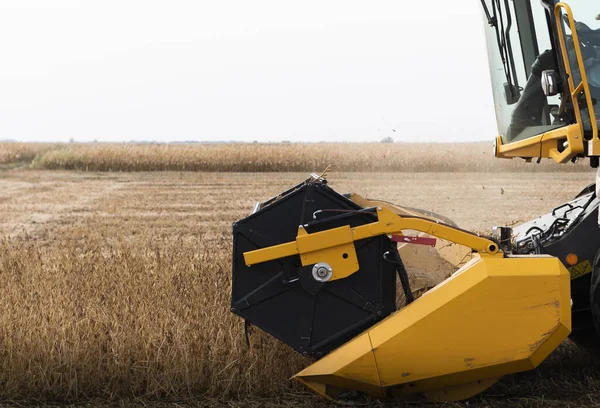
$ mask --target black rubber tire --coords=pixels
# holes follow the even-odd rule
[[[589,349],[596,349],[600,348],[600,249],[597,253],[594,261],[590,286],[590,306],[594,328],[580,330],[572,333],[569,337],[569,339],[579,346]]]
[[[600,345],[600,339],[597,334],[595,329],[591,329],[580,330],[570,335],[569,338],[572,341],[578,346],[587,349],[598,349]]]
[[[593,322],[595,327],[596,335],[596,341],[600,347],[600,251],[599,249],[594,260],[591,280],[590,289],[590,304],[592,315]]]

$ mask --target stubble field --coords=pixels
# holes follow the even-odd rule
[[[306,173],[139,172],[131,173],[53,171],[18,168],[0,172],[0,371],[0,399],[6,401],[34,401],[43,403],[88,402],[111,404],[122,399],[143,405],[148,403],[225,404],[262,406],[327,404],[287,380],[290,376],[309,363],[286,347],[254,330],[249,348],[245,345],[242,321],[229,313],[231,234],[231,222],[248,215],[256,201],[267,199],[308,177]],[[454,219],[463,228],[485,232],[493,225],[525,221],[553,208],[595,180],[592,171],[571,173],[402,173],[347,173],[334,171],[328,178],[335,189],[431,210]],[[587,406],[600,404],[600,373],[595,367],[595,354],[566,342],[538,371],[508,377],[475,400],[449,406]],[[347,404],[362,407],[370,401],[361,400]]]

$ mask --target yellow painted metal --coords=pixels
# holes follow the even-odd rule
[[[416,217],[403,217],[383,207],[378,207],[377,211],[378,221],[353,228],[346,226],[309,234],[301,225],[295,241],[264,248],[244,253],[245,264],[249,266],[293,255],[300,255],[303,266],[324,262],[332,266],[333,274],[330,280],[342,279],[357,271],[359,267],[353,242],[381,235],[401,234],[403,230],[416,230],[471,248],[483,255],[502,257],[502,253],[494,242],[488,239],[466,231],[427,219]]]
[[[267,247],[259,250],[244,252],[244,259],[247,266],[251,266],[256,264],[286,257],[298,254],[296,242],[295,241]]]
[[[244,253],[245,264],[249,266],[293,255],[300,255],[302,266],[315,264],[319,262],[326,262],[331,266],[333,273],[330,280],[342,279],[350,275],[359,269],[358,259],[354,245],[354,237],[352,229],[348,226],[331,229],[309,235],[302,226],[298,230],[296,241],[277,245]]]
[[[554,11],[560,44],[564,65],[567,73],[569,88],[571,91],[572,100],[576,115],[577,121],[583,129],[583,123],[578,99],[579,93],[584,92],[586,103],[586,107],[590,117],[592,129],[592,140],[598,140],[598,125],[596,121],[593,102],[582,53],[575,21],[571,8],[566,2],[560,2],[555,5]],[[564,9],[569,21],[569,26],[573,41],[573,47],[576,56],[578,69],[581,77],[581,82],[576,86],[574,85],[572,69],[569,59],[569,55],[563,28],[561,10]]]
[[[349,367],[343,379],[333,376],[327,376],[319,378],[306,378],[295,376],[295,378],[321,395],[331,398],[335,398],[338,391],[353,389],[348,387],[349,383],[353,384],[361,390],[366,390],[371,395],[382,398],[386,396],[379,384],[379,375],[373,354],[371,353],[372,347],[369,336],[365,333],[354,338],[351,342],[347,343],[348,346],[343,355],[332,356],[332,364],[339,366],[343,366],[349,360],[357,362],[353,367]]]
[[[480,253],[492,255],[502,255],[496,243],[487,238],[447,225],[431,221],[431,220],[418,217],[402,217],[384,208],[377,208],[378,221],[377,222],[357,227],[353,229],[355,240],[363,239],[378,235],[386,235],[400,233],[404,230],[414,230],[424,232],[430,235],[469,247]]]
[[[554,159],[557,163],[566,163],[574,157],[584,152],[583,124],[576,123],[571,125],[555,129],[546,133],[526,139],[506,144],[503,144],[501,137],[497,137],[495,144],[495,155],[499,158],[512,158],[516,157],[529,158],[537,157]],[[563,151],[559,151],[559,144],[567,143],[566,147]]]
[[[335,280],[344,278],[359,270],[359,265],[354,243],[352,229],[348,226],[342,227],[326,230],[322,232],[316,237],[312,234],[308,234],[304,228],[300,228],[296,240],[298,252],[301,256],[301,264],[304,266],[315,264],[324,261],[328,263],[332,269],[332,275],[330,280]]]
[[[557,258],[545,256],[502,257],[478,256],[451,277],[409,305],[386,318],[362,334],[300,372],[295,377],[322,395],[333,397],[341,390],[359,390],[378,397],[396,395],[412,398],[417,394],[424,395],[431,399],[463,399],[478,393],[504,375],[534,368],[556,348],[568,335],[571,328],[570,305],[570,275]]]
[[[296,240],[298,251],[300,254],[321,250],[328,247],[353,242],[353,233],[350,226],[342,226],[342,227],[330,229],[320,232],[318,234],[308,234],[304,228],[299,228]]]
[[[595,138],[597,139],[592,139],[587,141],[588,145],[588,156],[600,156],[600,139]]]
[[[413,294],[419,294],[440,283],[471,259],[472,255],[472,249],[435,236],[436,240],[435,248],[407,243],[398,243],[397,248],[409,276],[410,284]],[[454,226],[457,225],[447,217],[440,216],[430,211],[397,205],[383,200],[367,199],[356,193],[350,193],[348,198],[363,208],[372,208],[381,207],[386,208],[400,216],[409,216],[425,218],[438,222]],[[413,236],[434,237],[423,232],[408,230],[403,230],[403,234]]]

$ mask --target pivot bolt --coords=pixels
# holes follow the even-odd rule
[[[329,281],[332,276],[332,269],[330,265],[323,262],[321,262],[314,265],[312,270],[312,274],[314,279],[319,282],[325,282]]]

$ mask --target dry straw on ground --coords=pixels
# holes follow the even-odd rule
[[[67,251],[53,244],[41,247],[31,240],[0,243],[0,278],[8,288],[2,291],[0,370],[0,398],[39,398],[53,400],[74,400],[93,397],[138,397],[142,398],[187,397],[196,395],[229,396],[265,395],[290,388],[288,378],[301,367],[301,358],[272,339],[253,334],[251,349],[245,346],[241,322],[228,312],[230,264],[228,254],[230,236],[223,235],[198,247],[177,239],[157,240],[142,237],[135,242],[111,241],[96,237],[72,241]]]
[[[289,378],[306,364],[303,358],[275,340],[256,332],[252,333],[250,348],[245,344],[242,321],[229,312],[231,272],[231,221],[248,211],[247,202],[231,200],[226,184],[214,180],[215,175],[200,176],[202,184],[182,182],[179,174],[172,174],[165,179],[139,183],[134,178],[115,185],[113,177],[63,174],[49,176],[44,172],[25,171],[15,181],[11,170],[0,181],[0,222],[11,234],[0,240],[0,380],[0,400],[32,398],[43,401],[74,401],[95,398],[141,398],[145,400],[204,396],[234,398],[282,395],[295,389]],[[16,219],[22,228],[13,229]]]
[[[281,397],[302,390],[288,379],[309,362],[277,341],[252,331],[250,348],[245,345],[242,320],[230,313],[231,222],[250,213],[254,201],[269,198],[303,179],[307,174],[139,173],[92,173],[15,170],[3,172],[0,183],[0,280],[0,400],[31,399],[38,401],[109,401],[115,398],[135,398],[142,402],[204,398],[252,399]],[[593,174],[526,174],[516,179],[514,175],[375,173],[332,173],[330,179],[333,187],[428,209],[450,216],[465,228],[478,229],[520,216],[528,218],[572,196],[593,178]],[[509,378],[469,406],[548,406],[578,406],[600,402],[599,375],[589,355],[567,345],[546,366],[545,371]]]
[[[293,144],[286,143],[270,144],[71,144],[54,145],[11,143],[0,143],[0,163],[5,163],[9,160],[23,161],[28,160],[33,169],[59,169],[89,171],[202,171],[237,172],[282,172],[311,171],[322,169],[331,164],[334,171],[405,172],[543,172],[585,171],[590,167],[584,162],[559,167],[550,160],[543,160],[538,166],[521,160],[494,160],[491,143],[361,143],[343,144],[327,143]]]

